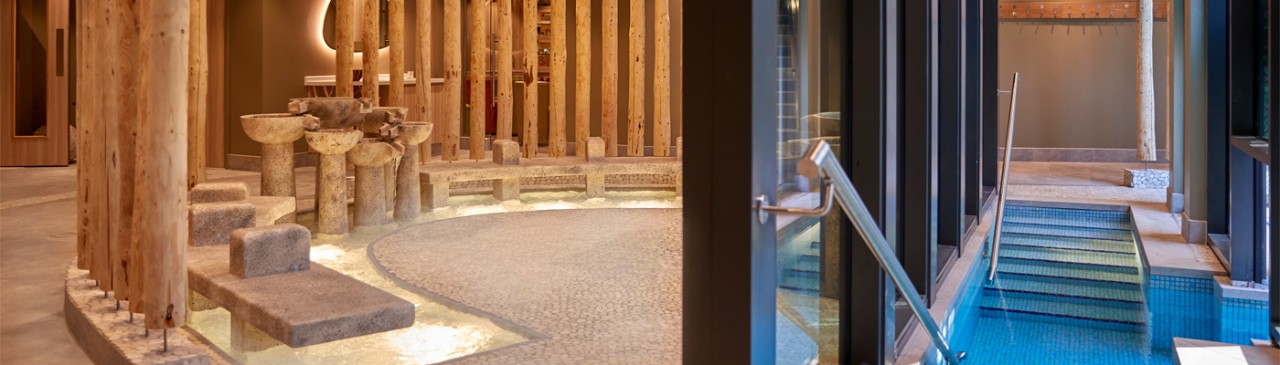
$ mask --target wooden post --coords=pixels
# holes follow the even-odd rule
[[[576,33],[575,108],[575,156],[587,158],[587,140],[590,136],[591,118],[590,114],[591,106],[591,17],[591,0],[575,0]]]
[[[138,117],[138,88],[140,80],[137,68],[139,60],[138,41],[137,2],[133,0],[113,0],[110,4],[116,17],[113,27],[109,30],[115,55],[114,87],[117,98],[113,101],[117,106],[117,112],[115,130],[116,140],[114,144],[115,156],[110,184],[112,188],[111,199],[111,239],[112,273],[114,296],[117,300],[129,300],[137,292],[132,282],[142,273],[135,271],[133,263],[136,255],[133,251],[133,213],[135,190],[135,155]],[[196,0],[192,3],[204,1]]]
[[[405,19],[404,8],[404,0],[388,0],[388,33],[390,52],[390,83],[389,92],[385,106],[405,107],[404,92],[405,94],[404,78],[405,68],[404,61],[404,23]]]
[[[188,189],[206,180],[206,128],[208,112],[208,85],[209,74],[207,30],[207,0],[190,0],[191,17],[190,32],[190,46],[188,72],[188,112]]]
[[[355,0],[334,0],[335,5],[336,27],[335,33],[337,45],[336,52],[336,71],[335,75],[336,89],[336,97],[354,97],[353,75],[354,37],[354,24]]]
[[[654,77],[654,148],[653,155],[665,157],[670,155],[671,135],[671,100],[670,96],[671,74],[670,66],[671,62],[671,57],[669,0],[656,0],[655,7],[655,54]]]
[[[538,86],[539,70],[538,61],[539,57],[537,39],[539,17],[537,6],[538,0],[523,0],[523,27],[524,81],[525,85],[524,102],[523,158],[536,158],[539,141],[538,124],[539,118],[539,93]]]
[[[1153,83],[1154,77],[1152,43],[1153,45],[1153,7],[1152,0],[1138,0],[1137,63],[1138,135],[1137,158],[1142,161],[1153,161],[1157,159],[1156,152],[1155,129],[1154,125],[1155,119],[1154,87]]]
[[[567,0],[551,0],[552,7],[551,34],[552,39],[551,60],[551,99],[549,135],[549,156],[554,157],[562,157],[566,155],[566,118],[567,107],[566,103],[567,63],[567,35],[566,24]]]
[[[89,269],[92,254],[88,221],[92,219],[91,209],[89,162],[91,144],[89,138],[91,132],[93,115],[91,106],[94,99],[90,90],[95,90],[92,80],[91,67],[93,60],[83,59],[76,62],[78,76],[75,102],[77,124],[76,128],[77,172],[77,258],[76,262],[79,269]],[[77,0],[76,7],[77,15],[76,32],[79,36],[76,45],[77,54],[84,55],[89,53],[91,41],[94,34],[90,32],[92,21],[92,6],[97,3],[92,0]]]
[[[512,140],[513,110],[514,106],[513,95],[513,64],[512,55],[513,51],[512,28],[512,0],[499,0],[499,15],[497,29],[497,84],[496,88],[497,94],[497,128],[495,140]]]
[[[116,144],[118,135],[117,125],[118,113],[117,103],[113,102],[117,96],[113,74],[117,63],[112,34],[115,14],[111,4],[105,0],[93,8],[94,28],[89,31],[99,33],[93,37],[92,50],[88,56],[96,59],[93,77],[97,86],[94,107],[96,132],[92,137],[94,158],[92,162],[100,165],[93,168],[92,185],[96,203],[94,215],[98,218],[91,225],[93,234],[98,237],[93,240],[94,254],[91,269],[91,276],[98,280],[100,289],[104,291],[112,291],[112,264],[116,258],[111,251],[113,245],[112,224],[117,222],[111,215],[114,205],[118,203],[118,196],[112,192],[116,188],[112,183],[117,183],[118,171],[112,161],[118,148]]]
[[[470,84],[470,100],[469,157],[473,160],[484,160],[485,152],[484,146],[485,124],[487,117],[487,82],[489,50],[488,39],[489,32],[487,19],[490,8],[488,0],[472,0],[471,15],[471,54],[469,80]]]
[[[462,40],[462,0],[445,0],[444,11],[444,51],[443,64],[444,72],[445,106],[443,129],[444,137],[442,144],[442,159],[446,161],[454,161],[458,159],[460,130],[462,114],[462,82],[461,78],[462,50],[461,46]]]
[[[645,0],[630,0],[630,22],[629,26],[630,50],[629,57],[631,64],[630,69],[628,111],[628,156],[644,156],[645,126],[645,75],[646,71],[645,52],[646,43],[645,16],[646,7]]]
[[[382,106],[379,96],[379,88],[378,51],[381,47],[380,26],[379,14],[380,14],[379,0],[364,0],[362,27],[362,57],[363,63],[361,95],[371,101],[373,106]]]
[[[602,30],[601,51],[602,55],[601,74],[602,79],[601,96],[601,131],[602,137],[605,142],[605,155],[611,158],[618,155],[618,137],[617,133],[618,111],[618,0],[602,0],[602,13],[601,18]]]
[[[139,17],[142,24],[142,80],[139,112],[141,119],[138,137],[138,202],[135,213],[141,223],[134,235],[143,242],[145,253],[144,295],[146,327],[151,329],[176,328],[185,324],[188,287],[187,283],[186,252],[189,238],[187,216],[188,202],[186,184],[186,150],[184,145],[187,136],[186,109],[186,67],[188,62],[190,2],[181,0],[152,0]]]
[[[418,0],[417,4],[415,21],[416,25],[416,64],[418,109],[419,121],[433,121],[430,114],[433,109],[431,59],[432,55],[431,40],[431,16],[432,0]],[[418,161],[427,162],[430,158],[430,142],[425,142],[424,154]]]

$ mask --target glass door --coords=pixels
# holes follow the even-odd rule
[[[841,59],[845,44],[843,37],[843,2],[816,0],[778,0],[777,33],[777,99],[778,115],[776,119],[777,146],[776,157],[777,175],[776,198],[778,206],[812,208],[822,204],[823,182],[805,178],[797,172],[798,163],[813,142],[827,141],[835,152],[841,148]],[[776,296],[776,364],[837,363],[839,358],[839,328],[840,300],[843,288],[840,275],[841,230],[843,217],[837,208],[823,216],[777,215],[775,221],[777,285]]]

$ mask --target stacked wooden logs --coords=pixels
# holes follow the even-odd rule
[[[144,314],[147,329],[175,328],[185,325],[187,302],[186,248],[188,243],[187,204],[189,184],[204,179],[203,134],[207,95],[206,4],[204,0],[79,0],[76,5],[79,59],[77,97],[78,148],[83,154],[78,163],[78,231],[77,264],[96,280],[105,294],[128,303],[119,309]]]

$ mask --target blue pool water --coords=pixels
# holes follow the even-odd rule
[[[1173,364],[1172,337],[1183,337],[1247,345],[1255,338],[1267,338],[1267,302],[1224,298],[1213,279],[1148,275],[1128,211],[1111,211],[1010,206],[1002,239],[1000,273],[995,282],[986,281],[991,260],[981,258],[967,273],[957,301],[942,320],[943,329],[955,350],[967,352],[966,364]],[[939,363],[936,351],[929,356],[927,363]]]

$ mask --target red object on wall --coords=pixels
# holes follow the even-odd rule
[[[485,106],[487,109],[486,113],[485,132],[486,135],[495,135],[497,127],[496,122],[497,107],[494,99],[495,95],[494,90],[494,81],[491,79],[486,79],[486,88]],[[467,79],[467,87],[464,88],[464,99],[469,105],[471,100],[470,93],[472,89],[471,87],[473,80]],[[464,125],[469,125],[469,111],[464,114]]]

